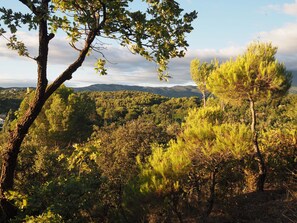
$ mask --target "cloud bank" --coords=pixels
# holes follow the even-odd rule
[[[196,57],[203,61],[209,61],[215,58],[222,60],[235,56],[241,52],[243,48],[232,47],[218,50],[212,49],[190,49],[187,53],[185,58],[175,58],[170,61],[168,71],[172,77],[169,82],[159,81],[157,73],[157,65],[144,59],[141,56],[132,54],[128,49],[120,46],[106,45],[102,52],[108,60],[107,66],[108,76],[100,76],[94,72],[94,65],[100,54],[91,54],[86,60],[83,65],[73,76],[73,80],[70,81],[70,85],[88,85],[98,83],[104,83],[109,84],[111,83],[133,85],[154,86],[165,85],[163,86],[195,84],[191,80],[189,70],[190,61]],[[52,80],[70,64],[76,59],[78,52],[71,48],[63,38],[59,37],[52,40],[50,44],[49,57],[49,79]],[[25,63],[29,59],[17,56],[17,53],[9,50],[2,41],[0,44],[0,57],[13,60],[17,63],[19,61]],[[23,39],[32,57],[36,57],[38,50],[36,44],[37,38],[26,33],[21,33],[21,39]],[[7,73],[2,73],[0,77],[0,86],[7,86],[14,79]],[[22,78],[15,86],[27,85],[29,83],[34,86],[35,80],[32,75],[25,81]]]
[[[173,78],[169,79],[168,83],[164,81],[160,82],[157,77],[157,66],[153,63],[147,61],[138,55],[134,55],[126,48],[114,45],[106,45],[102,52],[109,61],[107,64],[108,76],[100,76],[96,74],[93,68],[96,60],[100,55],[93,54],[87,58],[82,67],[73,75],[73,79],[68,83],[73,86],[84,86],[97,83],[137,85],[152,86],[160,86],[183,85],[194,84],[191,80],[189,71],[190,67],[190,61],[195,58],[205,61],[209,61],[215,58],[221,61],[227,60],[231,57],[235,57],[243,52],[249,43],[247,43],[243,46],[234,46],[217,49],[197,49],[189,48],[185,58],[180,58],[171,60],[168,71]],[[291,23],[284,24],[283,26],[276,29],[255,33],[254,38],[266,42],[272,42],[273,45],[278,47],[277,57],[280,62],[284,62],[288,70],[297,70],[297,0],[293,3],[280,5],[268,5],[267,9],[295,17]],[[78,52],[70,47],[65,39],[58,36],[51,41],[49,55],[49,79],[53,80],[71,63],[76,59]],[[20,86],[35,85],[34,70],[30,70],[24,77],[25,68],[23,73],[18,70],[11,74],[7,69],[0,74],[0,86],[8,86],[14,84]],[[28,59],[19,57],[5,46],[5,41],[0,38],[0,58],[17,62],[22,61],[25,65]],[[24,32],[20,35],[26,44],[32,57],[37,56],[37,35],[32,35]],[[18,79],[16,83],[14,77]]]

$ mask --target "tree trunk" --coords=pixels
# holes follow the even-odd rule
[[[90,30],[85,41],[85,46],[80,52],[76,61],[75,61],[59,76],[56,79],[53,83],[48,86],[47,75],[48,46],[49,42],[54,36],[53,34],[48,34],[47,22],[45,16],[38,14],[42,18],[39,23],[39,54],[36,60],[38,66],[37,70],[38,78],[34,101],[30,104],[29,108],[20,120],[13,131],[10,134],[6,148],[2,155],[2,166],[0,178],[0,222],[5,222],[17,215],[17,209],[9,202],[5,196],[5,192],[7,192],[13,188],[14,179],[14,175],[17,163],[17,159],[20,152],[21,145],[30,127],[37,117],[46,101],[66,80],[70,80],[72,78],[72,74],[80,67],[89,51],[90,47],[96,36],[100,27],[95,30]],[[42,0],[42,5],[45,10],[41,11],[48,12],[48,0]]]
[[[179,193],[173,193],[172,203],[173,207],[173,211],[176,215],[179,221],[179,223],[183,223],[183,221],[182,212],[178,210],[180,209],[178,208],[179,200]]]
[[[29,108],[23,116],[18,121],[15,127],[10,134],[6,148],[2,155],[2,166],[0,178],[0,202],[2,211],[1,216],[1,221],[6,221],[12,218],[17,214],[17,209],[6,199],[5,193],[13,189],[14,179],[14,175],[17,163],[18,154],[19,154],[21,145],[30,127],[40,112],[46,100],[45,95],[46,88],[48,83],[47,78],[48,45],[51,38],[53,38],[54,35],[48,36],[48,32],[47,21],[43,13],[48,11],[48,0],[42,0],[42,8],[45,10],[38,15],[42,17],[39,22],[39,46],[38,57],[35,59],[37,63],[37,86],[34,99],[32,103],[30,102]]]
[[[210,178],[211,182],[210,189],[210,195],[208,201],[207,208],[205,214],[205,218],[207,218],[210,214],[212,211],[215,199],[215,191],[216,179],[216,175],[218,171],[218,169],[216,166],[215,168],[211,174]]]
[[[29,109],[26,113],[24,118],[17,125],[14,131],[10,133],[10,138],[8,142],[5,150],[2,155],[2,164],[0,180],[0,200],[2,211],[0,220],[4,221],[12,218],[17,214],[17,209],[7,200],[5,196],[5,192],[13,189],[15,168],[16,169],[18,155],[20,151],[20,147],[30,127],[38,115],[44,103],[44,100],[39,100],[31,107]]]
[[[251,129],[253,136],[253,140],[252,138],[253,143],[253,147],[257,157],[258,169],[259,172],[258,173],[256,185],[256,191],[264,191],[264,186],[266,178],[266,166],[261,152],[259,148],[258,141],[258,137],[256,129],[256,112],[254,106],[254,101],[250,99],[250,104],[251,118],[252,120],[251,125]]]
[[[204,109],[206,106],[206,95],[205,91],[202,91],[202,95],[203,105]]]

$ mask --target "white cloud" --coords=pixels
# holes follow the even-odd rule
[[[280,13],[284,13],[288,15],[297,16],[297,0],[294,0],[296,1],[292,3],[278,4],[270,4],[261,9],[265,13],[272,11],[274,11]]]
[[[244,47],[242,46],[232,46],[228,47],[220,49],[201,49],[191,50],[187,53],[186,58],[190,58],[192,59],[197,58],[203,61],[209,61],[214,59],[215,58],[221,61],[223,61],[232,57],[234,57],[238,55],[244,51]]]
[[[295,70],[297,69],[297,40],[296,42],[297,36],[297,23],[290,23],[280,28],[267,32],[263,32],[259,33],[259,36],[261,41],[272,42],[272,44],[278,47],[278,51],[277,56],[278,57],[280,61],[285,62],[286,65],[288,69]]]
[[[283,11],[287,14],[295,16],[297,16],[297,0],[294,1],[296,2],[292,3],[287,3],[283,5]]]
[[[165,82],[160,82],[157,77],[156,65],[147,61],[138,55],[134,55],[127,49],[119,46],[107,45],[105,50],[102,51],[106,58],[112,62],[107,64],[108,72],[108,76],[100,76],[96,74],[93,68],[96,59],[96,55],[91,55],[84,63],[82,67],[73,76],[73,80],[69,83],[72,85],[88,85],[96,83],[139,85],[166,85],[164,86],[187,84],[194,84],[191,80],[189,69],[191,59],[197,58],[203,61],[209,61],[215,58],[221,61],[227,60],[231,57],[235,57],[243,52],[246,46],[232,46],[219,49],[189,49],[185,58],[180,58],[171,60],[169,67],[170,74],[173,78],[169,80],[169,83]],[[269,41],[280,48],[277,55],[280,61],[285,62],[287,68],[297,70],[297,23],[291,23],[277,29],[257,34],[261,41]],[[50,42],[49,61],[49,79],[52,80],[71,63],[76,59],[78,52],[72,49],[64,39],[60,37],[56,37]],[[21,38],[26,42],[32,56],[36,56],[37,48],[37,37],[22,32]],[[5,42],[0,40],[0,56],[7,60],[11,59],[15,61],[20,60],[16,53],[9,50],[5,47]],[[13,77],[17,77],[24,76],[24,71],[20,71],[19,74],[8,74],[8,70],[0,75],[0,86],[7,86],[13,82]],[[18,78],[18,85],[26,85],[34,83],[35,73],[29,72],[27,81]],[[22,58],[22,64],[27,64]]]
[[[33,32],[30,36],[28,33],[19,31],[17,34],[18,40],[23,42],[28,49],[30,56],[35,57],[37,54],[37,44],[36,44],[38,40],[37,37],[38,36],[33,34]],[[17,52],[12,50],[8,49],[6,45],[8,42],[9,35],[5,35],[6,39],[2,37],[0,39],[0,56],[2,57],[6,57],[11,58],[18,57]]]
[[[2,37],[0,40],[0,57],[9,58],[16,58],[17,56],[17,52],[15,52],[7,48],[6,43],[7,43],[6,40],[5,41]]]

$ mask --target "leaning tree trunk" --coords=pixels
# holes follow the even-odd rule
[[[30,127],[40,112],[45,101],[41,100],[37,100],[29,109],[21,121],[19,121],[14,131],[10,133],[9,139],[5,150],[2,155],[2,165],[0,179],[0,202],[2,210],[1,217],[0,219],[9,219],[13,217],[17,214],[17,209],[6,199],[5,192],[13,189],[15,169],[16,169],[18,155],[20,151],[20,147]]]
[[[258,141],[258,137],[256,129],[256,112],[254,106],[254,101],[250,99],[250,103],[251,119],[252,119],[251,126],[253,147],[257,157],[256,157],[258,165],[258,173],[256,185],[256,190],[259,191],[264,191],[264,186],[266,178],[266,166],[261,152],[259,148]]]
[[[37,86],[34,99],[30,104],[28,109],[24,115],[18,121],[14,129],[10,133],[8,141],[5,149],[2,155],[2,165],[0,179],[0,193],[1,215],[1,221],[7,221],[7,219],[11,219],[13,217],[17,214],[17,209],[11,204],[10,204],[5,195],[5,193],[13,189],[15,169],[16,169],[18,154],[19,154],[21,145],[30,127],[40,112],[46,100],[45,97],[46,88],[48,83],[47,78],[47,70],[48,48],[49,41],[53,38],[53,35],[48,35],[47,21],[44,17],[39,22],[39,48],[38,55],[35,59],[37,63],[37,72],[38,76],[37,81]],[[46,13],[48,10],[48,0],[42,0],[42,5]]]
[[[96,34],[104,24],[105,20],[97,27],[93,30],[90,29],[85,40],[85,44],[83,48],[80,52],[76,60],[59,76],[56,79],[52,84],[48,85],[47,76],[47,71],[48,49],[49,41],[55,36],[52,34],[48,34],[48,30],[46,17],[42,14],[37,14],[40,18],[39,25],[39,54],[37,58],[35,58],[38,66],[37,72],[38,76],[37,85],[34,100],[30,105],[29,108],[23,116],[19,120],[14,130],[10,133],[7,145],[2,155],[2,166],[0,178],[0,222],[5,222],[17,215],[17,208],[9,202],[5,195],[6,192],[13,189],[15,171],[20,150],[21,145],[32,124],[37,117],[46,101],[66,80],[70,80],[72,78],[72,74],[80,67],[89,51],[90,47],[96,36]],[[40,13],[47,12],[48,10],[48,0],[42,0],[42,6],[45,8]],[[32,9],[35,14],[40,12]]]
[[[17,213],[17,209],[9,202],[5,196],[5,192],[13,189],[14,175],[17,163],[17,159],[20,152],[21,145],[30,127],[37,117],[46,101],[66,80],[70,80],[72,78],[72,74],[81,66],[85,58],[96,35],[96,30],[90,31],[88,34],[84,47],[78,56],[77,60],[72,63],[51,85],[47,86],[46,70],[47,66],[48,44],[53,35],[47,35],[47,31],[47,29],[42,31],[46,33],[46,35],[39,35],[40,41],[40,53],[38,58],[36,59],[38,64],[38,82],[34,100],[27,111],[17,124],[15,129],[10,134],[7,146],[2,155],[2,168],[0,178],[0,222],[4,222],[14,217]]]

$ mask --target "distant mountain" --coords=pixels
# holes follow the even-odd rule
[[[132,91],[137,91],[148,92],[165,96],[170,97],[187,97],[196,96],[200,97],[201,95],[198,91],[196,86],[190,86],[192,85],[185,86],[163,87],[153,87],[131,86],[127,85],[105,84],[94,84],[96,85],[91,85],[87,87],[75,88],[73,89],[76,91],[121,91],[125,90]],[[292,71],[293,78],[292,79],[292,87],[290,90],[291,93],[296,93],[297,91],[297,71]]]
[[[125,85],[105,84],[95,84],[97,85],[92,85],[87,87],[75,88],[73,89],[76,91],[121,91],[125,90],[132,91],[137,91],[148,92],[165,96],[170,97],[183,97],[200,96],[200,94],[198,91],[196,86],[184,86],[164,87],[152,87],[132,86]]]
[[[131,86],[127,85],[105,84],[94,84],[96,85],[91,85],[86,87],[74,88],[72,88],[76,91],[121,91],[125,90],[132,91],[137,91],[148,92],[165,96],[170,97],[187,97],[196,96],[200,97],[201,95],[198,91],[196,86],[190,86],[192,85],[185,86],[163,87],[153,87]],[[297,93],[297,71],[295,70],[296,71],[292,71],[293,76],[292,81],[292,86],[290,90],[291,93]],[[21,88],[16,87],[4,88],[0,87],[0,90],[8,89],[15,90],[24,90],[27,88],[23,87],[19,87]]]

